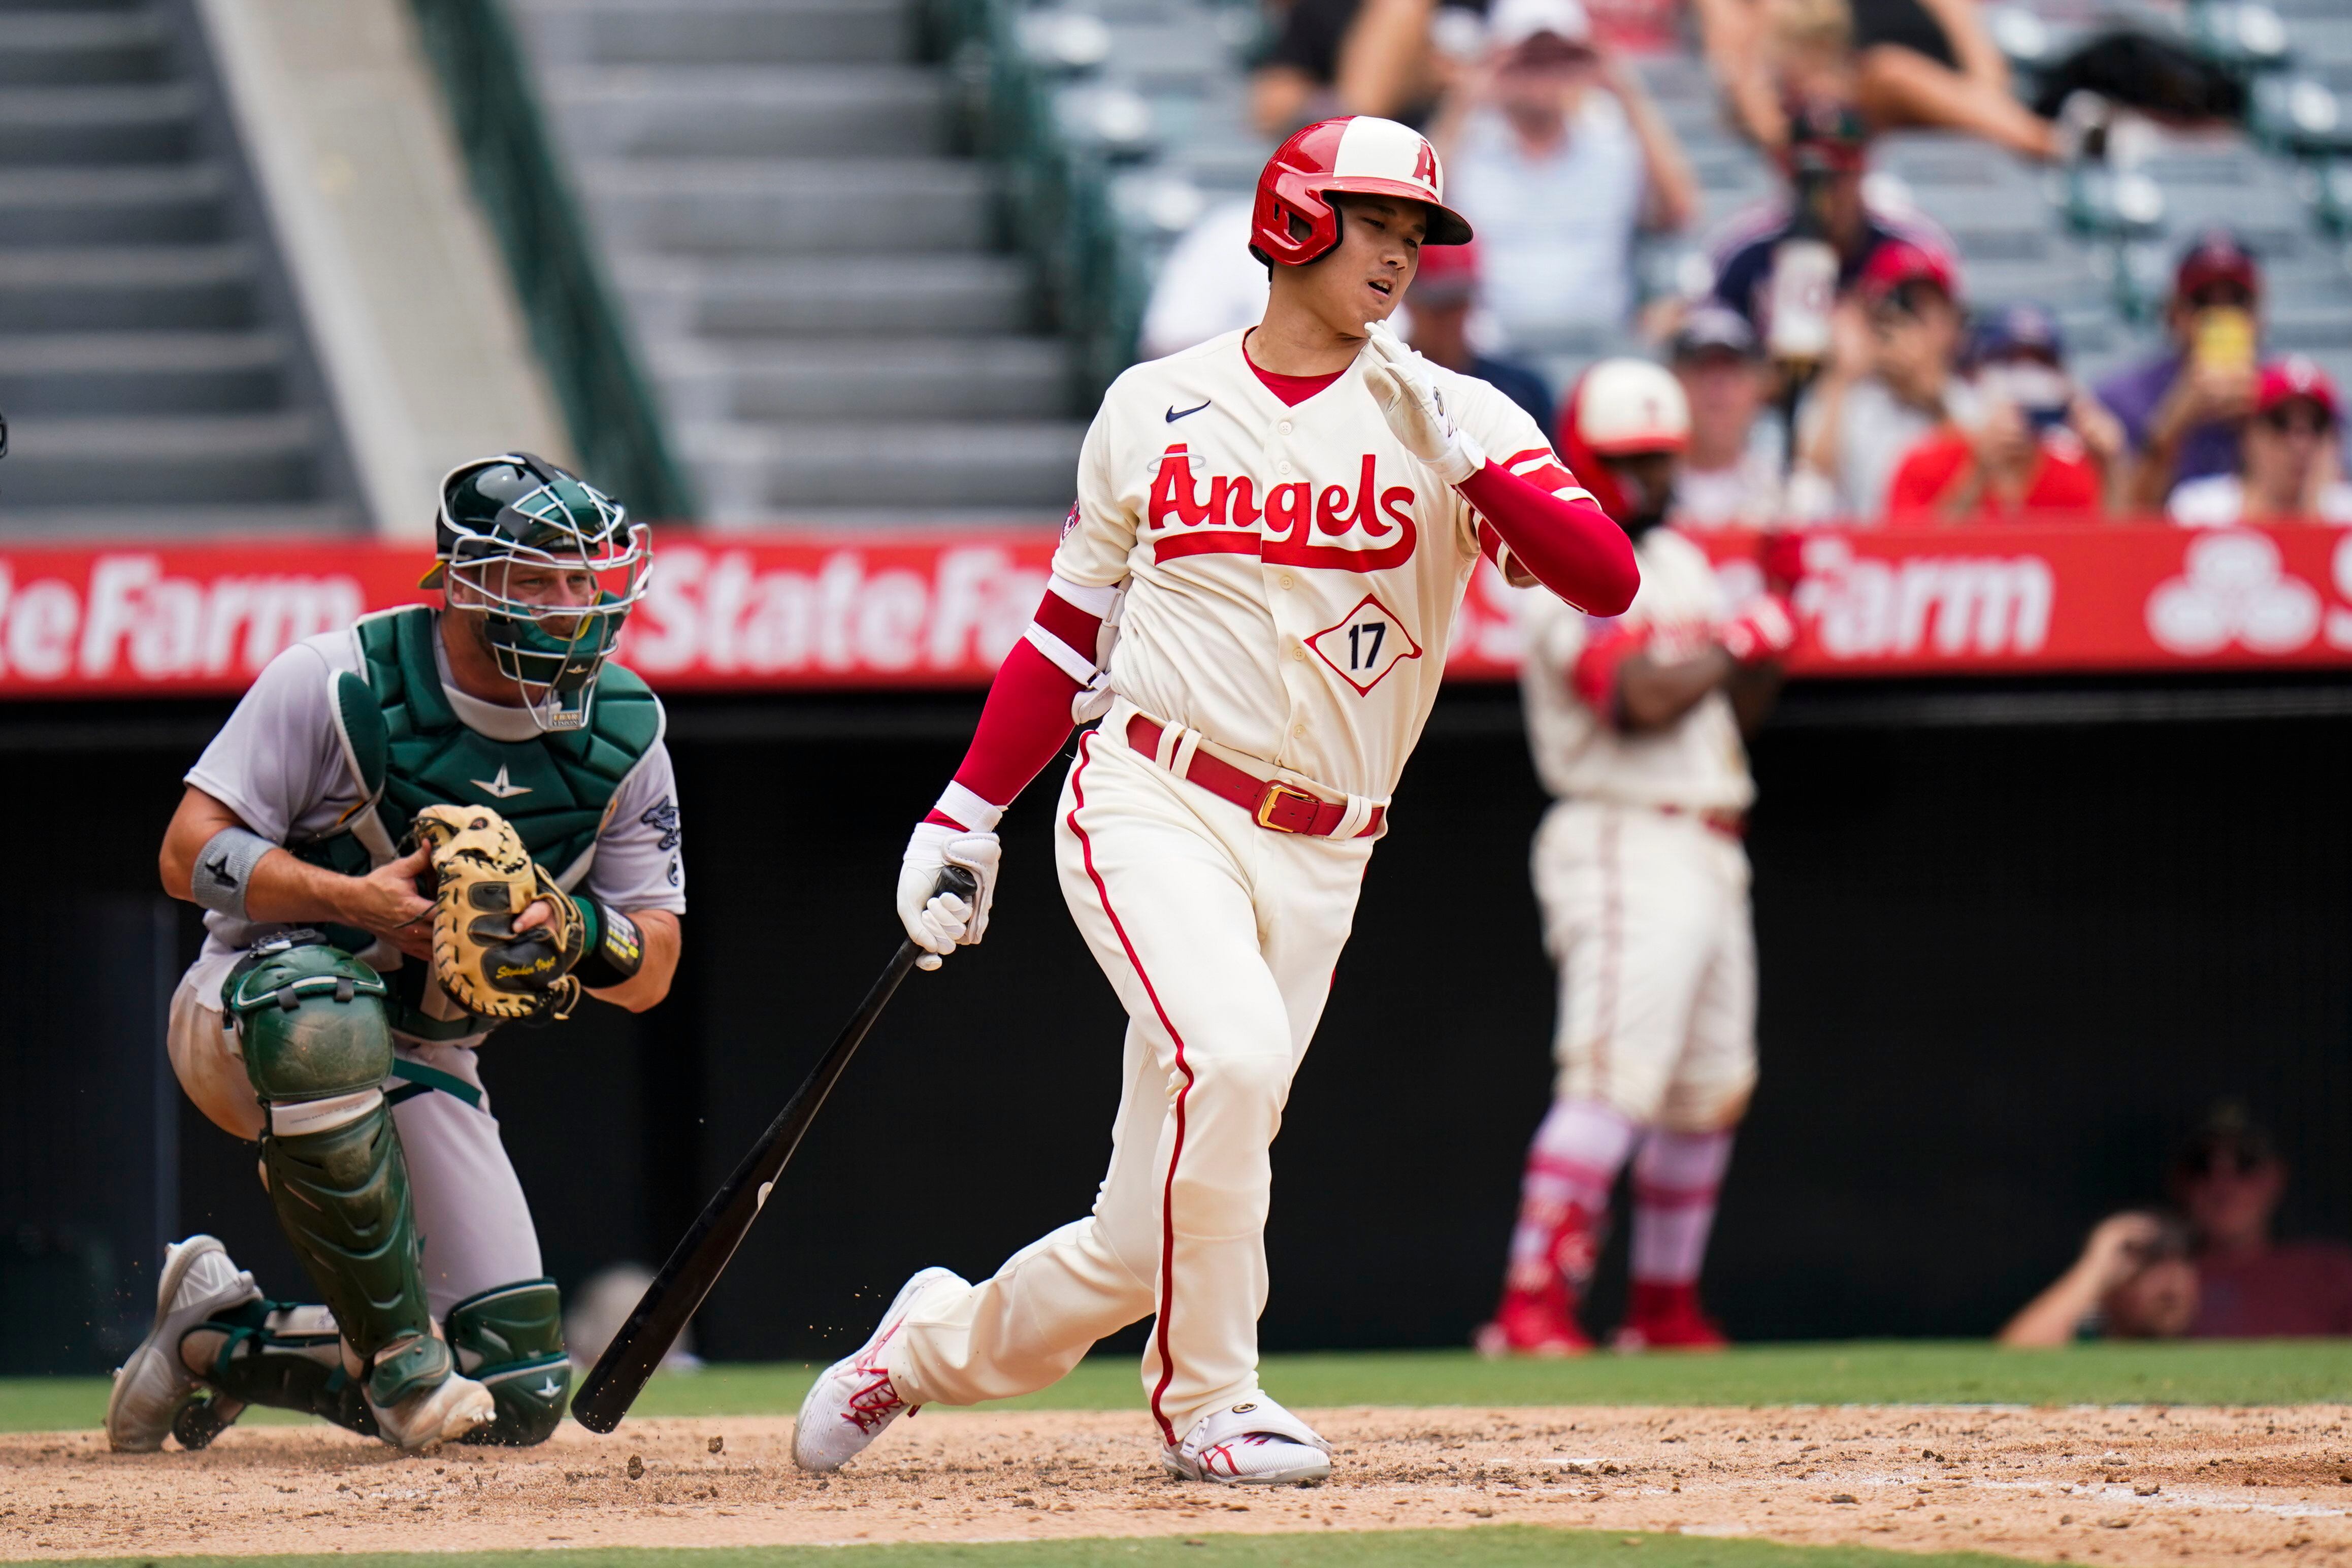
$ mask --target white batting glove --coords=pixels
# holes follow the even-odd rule
[[[1364,380],[1396,437],[1449,484],[1461,484],[1486,466],[1486,455],[1475,439],[1455,425],[1426,360],[1405,345],[1385,321],[1365,323],[1369,340],[1364,353]]]
[[[925,822],[916,826],[903,857],[897,888],[896,907],[908,939],[923,951],[917,966],[927,971],[940,969],[945,956],[960,945],[977,945],[984,936],[1001,859],[1001,842],[993,831],[972,831],[947,825]],[[970,871],[978,886],[971,902],[952,893],[935,891],[943,868],[950,864]]]

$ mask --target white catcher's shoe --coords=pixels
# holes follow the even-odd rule
[[[1180,1445],[1163,1449],[1163,1467],[1179,1479],[1234,1484],[1302,1485],[1321,1481],[1330,1475],[1329,1446],[1311,1427],[1263,1394],[1202,1418]]]
[[[159,1451],[181,1410],[195,1394],[197,1380],[181,1360],[180,1342],[188,1331],[215,1314],[260,1298],[250,1274],[237,1269],[220,1241],[208,1235],[195,1235],[170,1247],[159,1279],[156,1312],[151,1331],[115,1373],[104,1422],[111,1449],[125,1452]]]
[[[919,1271],[901,1287],[870,1339],[856,1352],[820,1373],[805,1397],[796,1421],[793,1445],[793,1460],[803,1469],[823,1472],[836,1470],[868,1446],[893,1419],[910,1409],[895,1388],[882,1361],[883,1351],[925,1291],[944,1285],[967,1288],[967,1282],[946,1268],[930,1268]]]

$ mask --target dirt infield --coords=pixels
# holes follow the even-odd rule
[[[1000,1540],[1474,1525],[1486,1521],[1995,1552],[2100,1563],[2352,1563],[2352,1407],[2053,1409],[1906,1407],[1739,1409],[1340,1409],[1309,1414],[1339,1451],[1336,1479],[1321,1488],[1235,1490],[1164,1479],[1140,1415],[934,1411],[898,1424],[867,1456],[829,1479],[802,1475],[789,1462],[787,1419],[648,1420],[601,1439],[570,1425],[547,1447],[520,1455],[458,1447],[409,1458],[322,1426],[236,1429],[205,1454],[110,1455],[95,1432],[0,1436],[0,1557],[517,1548],[559,1545],[742,1545],[905,1540]]]

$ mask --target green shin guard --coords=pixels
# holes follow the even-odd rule
[[[343,1366],[335,1322],[325,1308],[261,1300],[250,1302],[199,1326],[228,1336],[202,1378],[213,1392],[212,1405],[224,1411],[249,1404],[315,1415],[367,1436],[377,1436],[377,1425],[363,1398],[361,1385]],[[226,1420],[206,1422],[215,1433]],[[182,1438],[201,1434],[194,1429]]]
[[[520,1447],[533,1446],[546,1440],[561,1424],[570,1387],[571,1369],[562,1341],[559,1289],[551,1279],[504,1286],[470,1297],[449,1309],[445,1326],[462,1373],[488,1387],[498,1413],[494,1421],[459,1439],[467,1443]]]
[[[247,1071],[269,1120],[262,1142],[267,1184],[278,1219],[353,1352],[368,1365],[366,1394],[384,1408],[443,1382],[454,1366],[447,1347],[435,1338],[424,1289],[404,1158],[382,1085],[394,1065],[382,981],[373,970],[305,931],[262,943],[233,970],[223,989],[224,1012],[238,1029]]]

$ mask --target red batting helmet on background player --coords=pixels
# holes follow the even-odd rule
[[[1616,479],[1600,459],[1684,451],[1687,445],[1690,419],[1687,399],[1678,381],[1666,368],[1646,360],[1617,357],[1594,363],[1579,378],[1565,402],[1560,419],[1561,454],[1575,475],[1611,516],[1623,521],[1630,509]]]
[[[1431,142],[1406,125],[1373,116],[1349,116],[1322,121],[1297,131],[1275,152],[1259,176],[1253,214],[1252,254],[1264,262],[1301,267],[1329,252],[1339,241],[1338,214],[1326,194],[1343,193],[1390,196],[1421,202],[1429,209],[1424,245],[1460,245],[1472,239],[1470,225],[1443,203],[1443,172]]]

